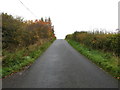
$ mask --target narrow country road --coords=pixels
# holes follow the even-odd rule
[[[27,70],[13,75],[7,78],[3,79],[3,88],[118,88],[118,82],[116,79],[112,78],[112,76],[108,74],[99,68],[94,64],[86,58],[80,54],[68,44],[65,40],[59,39],[55,41],[54,42],[54,43],[44,52],[42,56],[38,58],[32,66]]]

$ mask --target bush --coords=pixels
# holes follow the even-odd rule
[[[32,44],[34,44],[39,41],[42,40],[48,41],[53,39],[54,37],[55,39],[54,30],[54,29],[51,23],[51,22],[50,18],[45,21],[41,20],[29,21],[31,20],[27,21],[23,21],[23,19],[19,17],[15,18],[11,15],[6,14],[8,13],[3,13],[1,14],[2,16],[3,24],[2,28],[3,28],[2,32],[2,36],[3,40],[2,39],[3,45],[2,44],[4,50],[5,49],[10,51],[14,51],[17,49],[15,48],[22,47],[27,47]]]
[[[17,71],[23,67],[33,62],[50,44],[51,43],[56,39],[54,32],[54,29],[51,22],[51,19],[49,18],[44,21],[43,19],[41,20],[36,20],[34,21],[30,20],[26,21],[19,17],[16,18],[11,15],[9,15],[6,13],[2,13],[0,16],[2,16],[2,35],[2,51],[3,58],[2,62],[3,70],[3,76],[9,75],[11,73]],[[1,74],[1,69],[0,72]]]
[[[116,56],[120,56],[120,33],[114,34],[108,34],[102,33],[98,33],[94,34],[96,33],[81,32],[73,32],[75,33],[66,36],[66,39],[74,40],[89,47],[93,49],[97,49],[110,52],[113,52],[113,56],[115,53]]]

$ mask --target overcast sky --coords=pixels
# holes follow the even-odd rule
[[[26,9],[20,2],[19,0],[0,0],[0,12],[6,12],[15,16],[20,16],[24,18],[26,19],[24,20],[35,20],[36,18],[40,19],[42,17],[46,18],[47,17],[51,17],[52,23],[54,25],[55,29],[55,33],[58,39],[63,39],[67,33],[68,34],[72,33],[75,31],[92,30],[96,28],[102,28],[107,30],[110,31],[114,30],[118,28],[118,1],[120,0],[20,0],[38,17],[35,17],[28,11]]]

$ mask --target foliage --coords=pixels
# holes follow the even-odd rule
[[[106,53],[99,50],[95,50],[87,47],[85,45],[81,44],[80,43],[73,40],[69,40],[71,39],[67,40],[70,45],[72,46],[78,51],[82,54],[84,55],[95,63],[103,69],[109,73],[114,77],[118,79],[120,79],[120,66],[118,64],[118,60],[120,60],[120,58],[113,56],[112,57],[112,53]]]
[[[23,69],[24,69],[24,67],[31,65],[46,49],[50,46],[53,41],[53,39],[50,43],[50,41],[45,43],[41,45],[36,47],[36,45],[32,45],[27,48],[29,49],[25,49],[19,50],[14,53],[4,52],[5,53],[8,55],[4,58],[3,62],[2,73],[2,77],[4,77],[11,74],[15,72],[17,72]]]
[[[54,32],[54,28],[53,27],[51,24],[51,22],[50,17],[47,21],[47,18],[45,22],[42,18],[42,20],[37,20],[33,21],[31,20],[27,21],[23,21],[23,19],[19,17],[15,18],[11,15],[9,15],[6,13],[2,13],[3,27],[2,25],[3,30],[2,35],[3,39],[2,43],[3,41],[3,49],[7,49],[13,51],[14,51],[15,48],[20,47],[26,47],[32,44],[34,44],[39,41],[44,39],[44,40],[48,39],[46,40],[53,40],[51,39],[55,38]]]
[[[83,44],[91,48],[101,50],[107,52],[113,52],[113,55],[120,56],[120,33],[112,34],[108,33],[110,34],[102,33],[97,33],[99,32],[95,33],[81,32],[73,32],[75,33],[66,36],[66,39],[74,40],[81,43],[82,44]]]
[[[51,42],[52,41],[56,39],[54,32],[54,27],[52,25],[51,19],[49,18],[44,20],[42,17],[41,20],[34,20],[36,21],[28,20],[24,20],[20,17],[16,17],[16,18],[11,15],[9,15],[6,13],[2,13],[0,16],[2,16],[2,53],[3,57],[2,61],[3,71],[3,77],[12,73],[19,70],[20,69],[25,66],[33,62],[50,44]]]

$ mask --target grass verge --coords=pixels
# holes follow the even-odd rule
[[[118,64],[118,60],[120,60],[120,58],[113,56],[112,53],[107,53],[109,52],[105,53],[107,52],[103,52],[99,50],[94,50],[85,46],[86,45],[83,45],[78,42],[71,40],[67,40],[69,44],[79,52],[85,56],[89,59],[94,63],[96,64],[104,70],[109,73],[114,77],[118,79],[119,81],[120,79],[120,66]]]
[[[30,65],[45,51],[51,44],[53,41],[48,41],[50,42],[47,42],[41,45],[32,45],[27,48],[24,48],[15,52],[15,53],[4,52],[5,56],[6,55],[2,62],[3,62],[2,66],[2,70],[0,70],[1,73],[2,71],[2,78],[4,78],[9,75],[13,74],[13,73],[21,71],[21,70]]]

